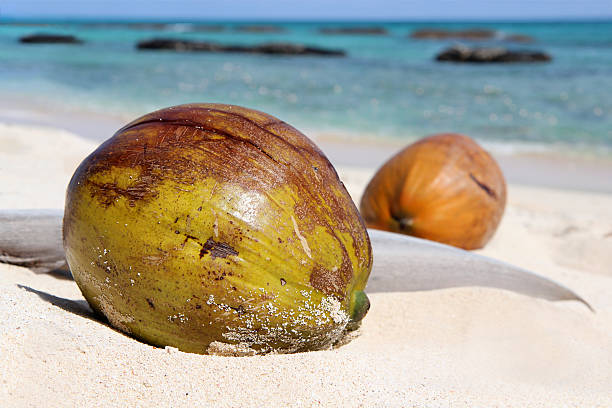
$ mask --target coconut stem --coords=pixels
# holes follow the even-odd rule
[[[393,214],[392,216],[391,214],[392,219],[398,223],[399,229],[400,232],[405,233],[409,232],[412,228],[413,222],[413,218],[409,216],[398,216]]]

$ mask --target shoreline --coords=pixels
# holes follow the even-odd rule
[[[477,140],[496,160],[500,166],[508,183],[537,187],[544,187],[582,191],[612,193],[612,155],[605,152],[587,151],[578,149],[572,152],[564,148],[560,150],[553,146],[547,150],[542,144],[508,144]],[[26,127],[35,126],[44,131],[53,132],[58,130],[73,134],[93,145],[99,145],[136,117],[116,116],[88,111],[49,111],[47,107],[38,104],[26,109],[18,104],[9,109],[6,104],[0,103],[0,124]],[[336,167],[377,169],[387,160],[406,146],[416,140],[404,141],[397,139],[379,139],[363,137],[349,138],[349,131],[325,131],[310,129],[300,129],[317,144]]]
[[[158,109],[154,107],[145,111],[136,111],[121,114],[82,108],[68,107],[63,109],[48,106],[48,101],[25,98],[19,95],[4,93],[11,104],[0,100],[0,123],[10,123],[41,126],[66,130],[77,134],[86,139],[100,143],[113,135],[117,130],[138,117]],[[565,158],[585,159],[612,163],[612,146],[592,146],[580,144],[572,145],[564,142],[550,143],[515,140],[508,142],[507,141],[476,139],[487,151],[502,155],[538,155]],[[334,144],[345,143],[363,145],[369,147],[373,145],[389,149],[398,149],[432,133],[400,135],[396,134],[382,138],[375,134],[365,133],[343,128],[322,128],[299,126],[298,130],[318,142],[328,142]],[[451,129],[441,128],[437,133],[452,133]],[[185,101],[185,103],[198,103],[194,101]],[[258,109],[253,106],[246,106],[252,109]]]

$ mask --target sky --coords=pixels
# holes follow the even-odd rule
[[[458,20],[487,19],[509,20],[552,19],[567,19],[612,18],[612,0],[413,0],[226,0],[22,0],[0,0],[0,17],[45,18],[60,18],[65,17],[133,19],[252,20],[409,20],[454,19]]]

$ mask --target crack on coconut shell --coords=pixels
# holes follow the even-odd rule
[[[207,241],[203,244],[199,254],[200,259],[205,255],[210,253],[212,259],[219,258],[226,258],[231,255],[238,255],[239,253],[230,245],[224,242],[219,242],[214,240],[211,236]]]
[[[469,175],[472,180],[478,185],[478,187],[482,189],[486,194],[495,199],[497,199],[497,197],[494,191],[488,186],[480,181],[471,173]]]

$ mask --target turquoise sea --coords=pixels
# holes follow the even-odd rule
[[[36,106],[114,116],[130,119],[155,109],[188,102],[219,102],[243,105],[268,112],[307,132],[326,132],[348,139],[403,139],[407,141],[432,133],[451,131],[463,133],[493,143],[578,149],[609,154],[612,149],[612,22],[516,23],[271,23],[283,30],[277,33],[247,33],[236,30],[236,26],[253,24],[232,22],[199,23],[193,22],[172,23],[161,28],[116,24],[90,24],[84,21],[66,21],[43,26],[5,21],[0,27],[0,99],[3,108],[36,102]],[[408,37],[411,32],[423,28],[465,29],[484,28],[496,30],[499,38],[478,44],[545,51],[553,56],[553,62],[544,64],[471,65],[434,62],[435,54],[458,41],[415,40]],[[232,44],[255,44],[267,42],[289,42],[346,50],[347,57],[290,57],[232,54],[153,52],[137,51],[135,45],[138,41],[155,37],[181,38]],[[82,45],[27,45],[18,43],[19,36],[41,32],[73,34],[85,41]],[[372,26],[386,28],[388,35],[329,35],[318,32],[322,27]],[[533,36],[534,42],[526,44],[505,43],[501,38],[509,33]],[[223,28],[218,32],[194,31],[197,24],[211,24]]]

